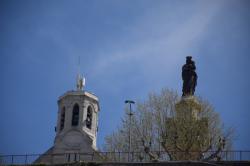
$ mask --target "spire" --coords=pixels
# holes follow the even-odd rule
[[[78,70],[77,79],[76,83],[77,91],[82,91],[84,89],[85,85],[85,77],[84,79],[83,75],[80,74],[80,55],[78,58]]]

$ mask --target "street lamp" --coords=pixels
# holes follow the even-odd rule
[[[129,114],[129,150],[128,161],[130,161],[130,157],[131,143],[131,120],[132,114],[133,116],[131,104],[135,104],[135,102],[131,100],[127,100],[126,99],[125,104],[129,104],[130,106],[130,110],[128,116]]]

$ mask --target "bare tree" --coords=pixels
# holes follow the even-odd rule
[[[197,96],[196,98],[200,108],[197,117],[188,118],[188,116],[177,116],[177,110],[176,106],[180,99],[177,93],[168,89],[162,89],[161,94],[150,93],[147,100],[143,102],[137,102],[131,122],[131,143],[132,147],[131,150],[133,153],[128,155],[133,155],[132,159],[137,160],[213,160],[223,158],[223,154],[222,151],[231,147],[233,133],[231,129],[226,130],[219,118],[219,114],[215,112],[213,107],[206,101]],[[129,117],[127,116],[128,110],[126,108],[124,118],[120,127],[110,135],[106,137],[104,148],[106,151],[119,152],[128,152],[128,142]],[[180,106],[185,108],[192,107],[189,103]],[[118,158],[114,154],[111,159]],[[122,158],[120,154],[119,161]],[[123,154],[123,159],[126,159]]]

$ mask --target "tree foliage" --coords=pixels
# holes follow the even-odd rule
[[[178,111],[176,106],[181,100],[177,93],[168,89],[162,89],[160,93],[149,93],[147,100],[140,102],[136,102],[136,107],[133,107],[133,115],[130,122],[129,115],[128,117],[129,111],[128,107],[125,111],[125,115],[119,128],[110,135],[106,136],[104,147],[104,151],[115,152],[129,152],[129,128],[130,130],[131,141],[130,154],[133,154],[133,160],[144,160],[148,159],[153,160],[211,160],[223,157],[222,149],[223,150],[231,148],[232,137],[233,133],[231,129],[226,130],[219,118],[219,114],[214,111],[213,105],[197,96],[195,100],[199,103],[200,109],[196,117],[189,118],[185,113],[183,116],[177,116]],[[194,107],[188,103],[189,105],[182,104],[182,110],[184,110],[188,107]],[[119,156],[119,161],[122,158],[126,159],[126,156]],[[118,156],[113,155],[109,156],[114,159]]]

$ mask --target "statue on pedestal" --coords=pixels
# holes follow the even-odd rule
[[[182,94],[183,98],[185,96],[190,96],[194,95],[196,84],[197,86],[197,77],[198,77],[195,70],[196,70],[195,62],[193,61],[191,56],[187,56],[186,59],[186,64],[183,65],[182,70],[183,87],[182,90],[183,93]]]

